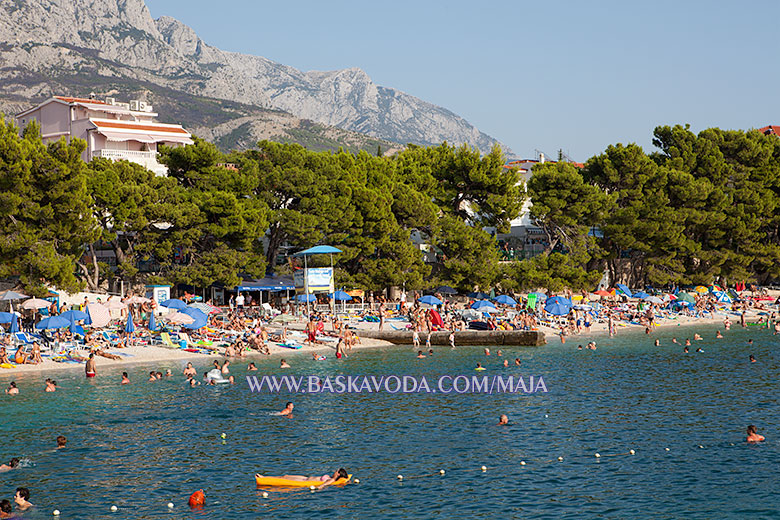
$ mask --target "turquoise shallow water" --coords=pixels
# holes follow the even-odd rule
[[[487,375],[542,375],[549,392],[524,395],[363,394],[359,395],[278,395],[249,393],[244,363],[233,366],[236,386],[186,388],[181,377],[146,384],[148,370],[171,368],[180,375],[181,363],[129,366],[132,386],[117,385],[122,369],[104,370],[95,380],[85,381],[81,372],[55,374],[61,390],[45,395],[41,375],[16,376],[22,395],[0,397],[0,460],[24,456],[26,467],[0,475],[0,497],[11,497],[17,486],[29,486],[36,508],[24,518],[51,518],[52,508],[62,510],[62,518],[257,518],[262,517],[415,518],[780,518],[776,478],[780,447],[777,381],[780,342],[766,330],[732,330],[724,340],[714,340],[714,328],[700,329],[706,340],[693,343],[706,351],[684,355],[670,338],[692,336],[694,328],[674,328],[658,333],[663,345],[657,349],[644,334],[624,334],[613,340],[599,336],[596,352],[575,350],[586,338],[570,338],[565,346],[555,342],[541,348],[506,348],[503,357],[522,359],[522,367],[502,368],[495,352],[487,359],[478,347],[439,348],[431,359],[417,360],[409,347],[359,352],[344,361],[313,362],[306,356],[287,355],[294,369],[279,371],[277,359],[259,361],[260,374],[423,374],[433,381],[439,374],[472,374],[476,362],[484,363]],[[267,500],[254,485],[254,472],[320,474],[344,465],[361,483],[316,492],[271,490]],[[191,492],[203,487],[208,501],[204,511],[190,511],[185,502]],[[744,431],[751,422],[769,439],[761,445],[746,445]],[[293,419],[268,415],[290,399],[297,405]],[[58,433],[68,436],[68,448],[57,452],[51,449]],[[499,413],[510,415],[510,427],[496,426]],[[10,376],[0,373],[0,384],[7,386]],[[210,360],[204,359],[198,368],[201,374]],[[751,352],[760,362],[747,362]],[[399,484],[398,473],[408,478]]]

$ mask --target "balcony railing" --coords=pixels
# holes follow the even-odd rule
[[[139,151],[125,150],[101,149],[92,151],[92,159],[99,157],[114,160],[125,160],[139,164],[158,174],[165,174],[168,169],[157,161],[157,152],[153,151]]]

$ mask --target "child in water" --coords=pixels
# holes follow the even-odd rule
[[[757,434],[756,427],[753,425],[749,425],[747,428],[747,442],[761,442],[765,440],[764,436]]]

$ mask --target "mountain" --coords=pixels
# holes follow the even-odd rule
[[[101,95],[115,94],[119,98],[137,97],[154,103],[163,118],[173,119],[224,145],[239,146],[256,141],[257,136],[277,132],[282,139],[296,140],[301,135],[320,144],[346,138],[365,150],[386,143],[434,145],[446,140],[452,144],[466,143],[485,152],[498,142],[452,112],[391,88],[376,85],[364,71],[356,68],[325,72],[303,72],[261,57],[223,51],[205,43],[191,28],[170,17],[153,18],[142,0],[0,0],[0,108],[8,112],[53,94],[84,95],[92,91]],[[356,133],[374,137],[365,142]]]

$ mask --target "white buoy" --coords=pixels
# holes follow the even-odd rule
[[[444,471],[443,469],[438,472],[442,475],[446,474],[445,473],[445,469]]]
[[[562,456],[559,456],[557,460],[560,462],[562,462],[564,460]]]
[[[268,498],[268,496],[269,496],[267,492],[263,492],[262,494],[263,498]]]
[[[56,509],[55,510],[54,509],[52,513],[53,515],[54,516],[58,516],[60,515],[60,511]]]
[[[487,467],[483,465],[481,468],[482,471],[485,472],[487,471]]]
[[[314,491],[316,488],[314,485],[311,485],[310,488],[310,490]]]
[[[221,436],[222,439],[225,439],[226,438],[226,434],[224,433],[222,433]]]
[[[520,465],[523,466],[527,465],[526,464],[526,462],[524,461],[520,461]]]
[[[354,483],[357,484],[361,483],[360,482],[360,480],[356,478],[355,480],[354,478]]]
[[[601,456],[599,453],[595,453],[595,457],[598,458],[602,457]]]
[[[118,509],[119,508],[115,505],[112,505],[110,508],[110,509],[112,512],[116,512]]]
[[[629,454],[633,455],[635,454],[635,450],[634,449],[630,449],[629,452]]]
[[[701,449],[702,449],[705,447],[702,445],[697,446]]]
[[[398,481],[403,480],[403,475],[399,474],[397,477],[397,479],[400,480]]]
[[[548,418],[548,414],[545,414],[545,418]]]
[[[169,509],[173,509],[174,508],[174,504],[171,502],[170,501],[167,505],[167,506]]]
[[[670,452],[670,448],[666,447],[665,450],[666,451],[668,452],[669,450]]]

